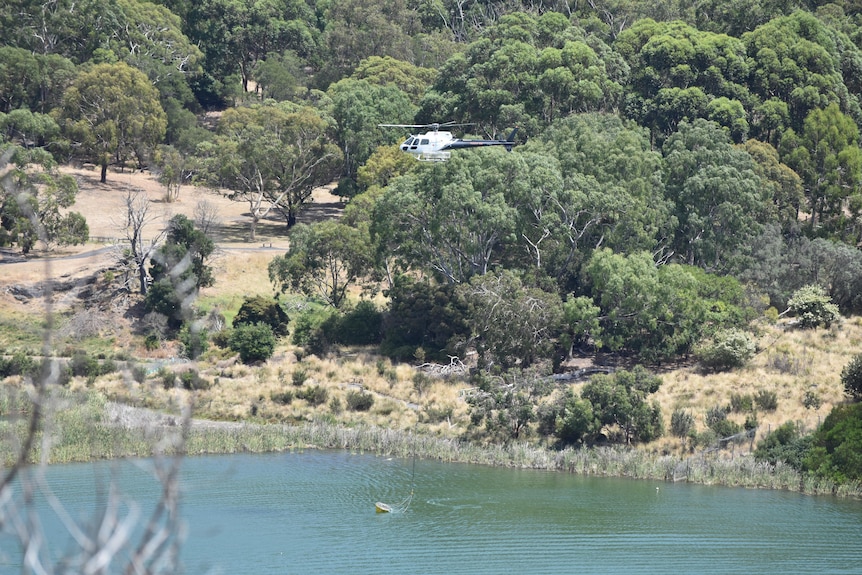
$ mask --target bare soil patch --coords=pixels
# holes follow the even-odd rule
[[[247,203],[230,200],[226,191],[218,192],[193,186],[182,186],[178,201],[169,203],[164,200],[166,190],[153,173],[139,171],[109,172],[106,184],[100,183],[98,170],[63,166],[62,171],[76,177],[79,187],[75,205],[70,210],[83,214],[89,226],[91,240],[87,245],[61,248],[48,252],[38,249],[24,257],[17,249],[0,249],[0,292],[11,285],[35,283],[48,278],[55,280],[90,276],[109,266],[112,260],[111,246],[125,236],[123,227],[125,198],[129,192],[145,193],[149,201],[153,220],[144,230],[144,238],[155,236],[175,214],[182,214],[194,219],[195,208],[204,201],[216,211],[219,221],[214,230],[214,237],[219,247],[226,252],[262,252],[272,250],[278,253],[288,250],[289,244],[285,221],[272,216],[258,224],[255,242],[248,241],[250,218]],[[300,214],[299,221],[306,223],[338,217],[343,207],[341,200],[329,192],[334,185],[315,190],[311,202]]]

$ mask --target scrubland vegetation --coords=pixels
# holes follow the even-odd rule
[[[18,454],[52,461],[146,453],[142,439],[111,420],[111,402],[171,414],[182,429],[184,408],[212,422],[175,449],[194,452],[296,448],[308,444],[340,447],[388,451],[387,443],[420,433],[430,457],[608,473],[852,493],[862,479],[859,457],[859,358],[862,351],[862,152],[860,148],[862,44],[859,8],[851,3],[734,4],[677,2],[442,2],[434,4],[207,0],[196,4],[126,0],[50,4],[16,0],[0,18],[0,176],[0,241],[5,259],[34,260],[98,237],[112,244],[111,256],[86,273],[7,279],[0,324],[7,463],[20,466]],[[406,135],[379,124],[432,124],[455,121],[468,133],[491,138],[519,127],[516,149],[460,150],[446,162],[418,163],[396,146]],[[340,199],[337,209],[309,218],[315,194],[326,184]],[[156,208],[182,205],[192,188],[219,200],[163,215]],[[128,184],[128,169],[160,183],[158,198]],[[281,248],[270,254],[219,252],[273,241]],[[24,398],[52,398],[62,408],[45,412]],[[82,186],[95,202],[83,208]]]

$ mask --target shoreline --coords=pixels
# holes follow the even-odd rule
[[[660,455],[625,446],[571,447],[556,450],[523,442],[506,445],[478,445],[455,438],[438,437],[372,426],[347,427],[324,421],[312,421],[299,425],[198,420],[108,401],[99,393],[76,394],[62,389],[44,428],[49,435],[47,442],[43,434],[29,459],[30,463],[60,464],[110,459],[180,455],[185,456],[279,452],[312,449],[335,449],[388,456],[480,465],[562,472],[599,477],[616,477],[758,489],[776,489],[814,495],[862,498],[862,484],[838,484],[799,473],[788,465],[757,462],[750,453],[729,458],[704,453],[687,457]],[[6,422],[5,436],[22,437],[28,419],[20,418],[13,426]],[[4,445],[0,458],[7,467],[15,455],[8,440]],[[49,455],[42,456],[46,446]]]
[[[620,446],[572,447],[555,450],[522,442],[505,445],[477,445],[454,438],[437,437],[372,426],[347,427],[323,421],[315,421],[300,425],[192,420],[186,429],[180,417],[103,400],[99,424],[90,428],[103,448],[91,450],[91,458],[74,459],[80,461],[124,457],[151,457],[159,452],[174,455],[181,451],[184,456],[278,452],[311,449],[333,449],[407,458],[412,457],[457,463],[563,472],[595,477],[617,477],[757,489],[777,489],[811,495],[832,495],[841,497],[862,498],[862,484],[837,485],[832,482],[805,475],[782,463],[775,465],[756,461],[749,453],[728,458],[704,454],[685,457],[652,454],[635,448]],[[59,453],[52,450],[52,462]]]

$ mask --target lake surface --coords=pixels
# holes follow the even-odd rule
[[[260,574],[550,574],[561,573],[620,574],[751,574],[862,573],[862,502],[781,492],[575,476],[570,474],[417,461],[415,467],[415,497],[405,513],[375,514],[374,502],[398,503],[410,494],[413,464],[410,460],[312,450],[301,453],[193,457],[182,462],[182,514],[188,530],[181,557],[186,573]],[[127,499],[145,502],[156,500],[160,488],[146,471],[149,461],[131,463],[71,465],[48,467],[46,480],[74,516],[91,515],[114,472]],[[58,553],[68,547],[69,538],[54,515],[46,510],[43,519],[51,548]],[[0,537],[0,573],[20,573],[20,553],[9,538]]]

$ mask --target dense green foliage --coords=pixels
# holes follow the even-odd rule
[[[252,363],[265,360],[272,356],[276,343],[276,339],[271,327],[263,322],[254,324],[242,324],[232,330],[229,339],[229,345],[232,350],[238,353],[243,363]]]
[[[858,354],[852,358],[850,362],[842,368],[841,377],[841,381],[847,394],[856,400],[862,399],[862,354]]]
[[[200,230],[196,229],[193,222],[184,215],[180,214],[173,217],[169,223],[166,241],[154,254],[150,272],[153,282],[145,297],[145,305],[148,311],[156,312],[167,317],[168,325],[175,330],[194,315],[190,302],[200,288],[212,285],[215,281],[212,270],[206,262],[215,248],[214,242]]]
[[[862,403],[836,406],[812,437],[810,450],[807,454],[803,463],[805,469],[829,478],[839,483],[862,480],[862,450],[858,449],[862,441]]]
[[[244,324],[264,323],[270,326],[275,336],[288,336],[288,326],[290,319],[277,300],[267,296],[257,295],[255,296],[246,296],[233,321],[234,328]]]
[[[751,334],[737,329],[725,329],[715,333],[711,339],[702,343],[696,350],[696,356],[699,361],[707,370],[722,371],[740,367],[753,357],[756,351],[755,342]]]

